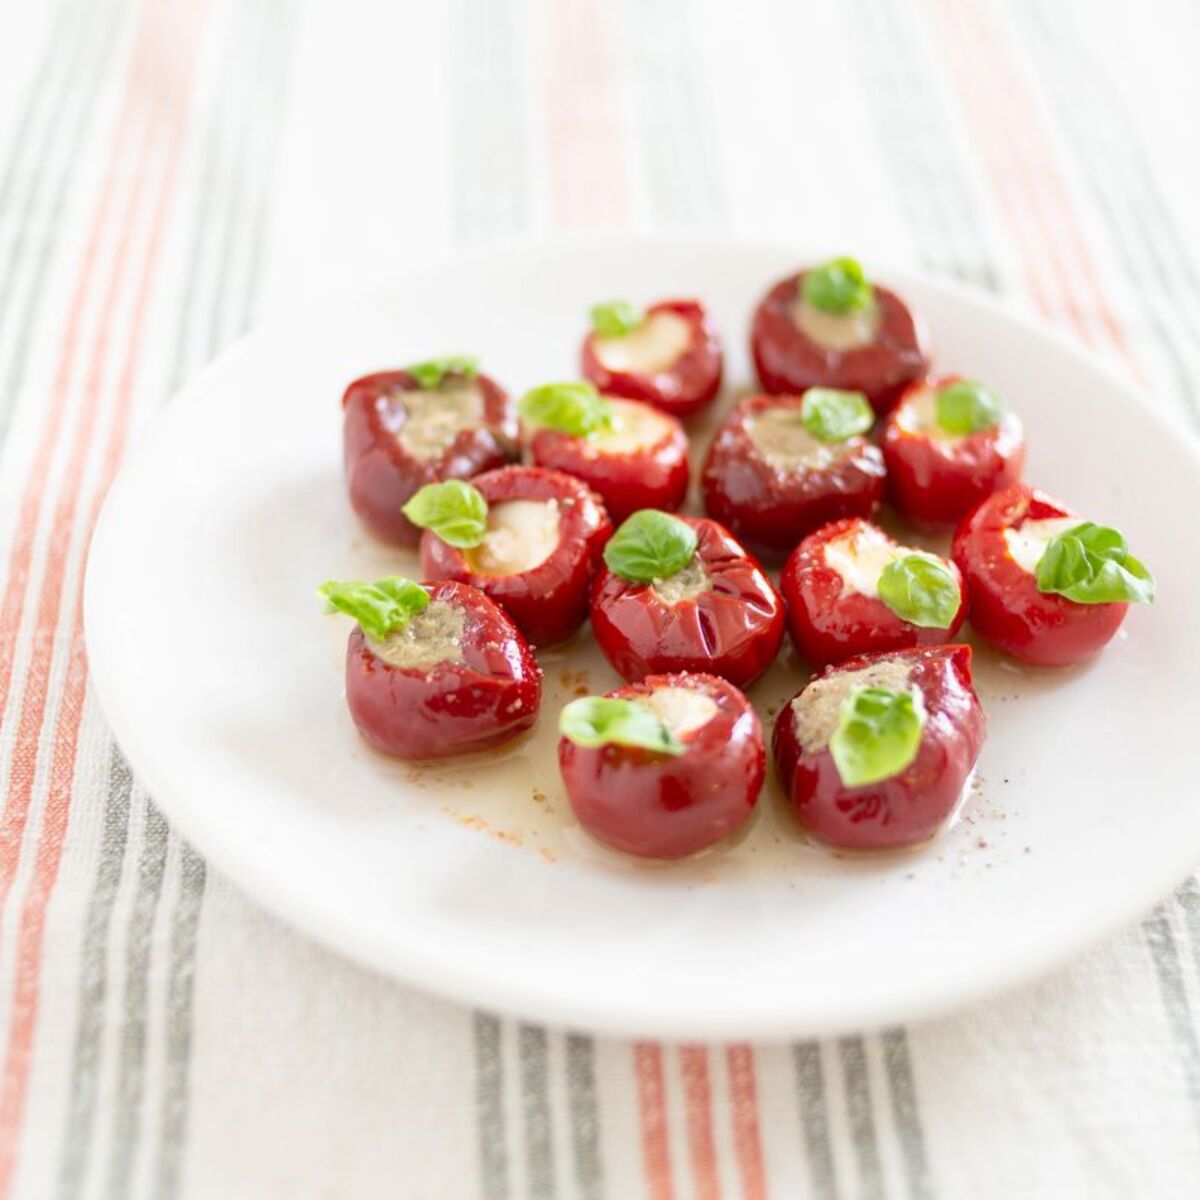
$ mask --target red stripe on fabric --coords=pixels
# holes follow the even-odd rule
[[[674,1192],[671,1173],[668,1124],[666,1110],[662,1046],[655,1043],[635,1043],[633,1048],[634,1070],[637,1087],[641,1130],[643,1158],[648,1200],[673,1200]]]
[[[562,226],[614,225],[623,222],[628,210],[627,181],[613,49],[600,0],[561,0],[551,6],[548,62],[547,117],[550,188],[555,224]]]
[[[729,1045],[726,1050],[726,1063],[729,1081],[734,1148],[743,1200],[766,1200],[767,1188],[759,1117],[754,1052],[751,1046],[745,1044]]]
[[[68,826],[79,734],[84,710],[87,668],[83,645],[82,594],[76,596],[70,651],[53,748],[45,812],[30,887],[19,921],[13,1003],[0,1090],[0,1199],[10,1194],[15,1174],[17,1146],[24,1116],[38,1008],[43,937],[48,907],[58,874]],[[128,123],[138,103],[157,104],[166,141],[163,167],[141,266],[135,282],[134,301],[110,430],[96,490],[83,528],[84,546],[90,540],[104,495],[118,465],[127,436],[137,361],[153,281],[182,156],[188,100],[198,54],[204,6],[201,2],[182,15],[165,6],[148,5],[128,79],[127,98],[120,124]],[[82,485],[88,444],[99,404],[98,388],[107,351],[110,308],[106,307],[103,331],[96,342],[85,391],[86,407],[76,434],[76,444],[55,518],[66,523],[73,514]],[[26,690],[21,720],[43,708],[54,639],[45,636],[34,643],[37,687]],[[66,565],[65,546],[48,569],[38,616],[49,618],[51,634],[57,617],[48,610],[47,596],[60,597]],[[127,225],[112,266],[114,283],[124,277],[124,254],[131,238]],[[112,151],[111,170],[122,169],[125,134],[118,128]],[[131,225],[135,210],[132,206],[124,219]],[[74,353],[74,344],[64,346],[64,357]],[[36,761],[24,766],[32,776]],[[150,70],[157,51],[158,70]],[[85,273],[94,266],[85,259]]]
[[[712,1103],[707,1050],[704,1046],[687,1045],[680,1048],[680,1059],[684,1090],[689,1154],[697,1200],[719,1200],[720,1195],[712,1117]]]

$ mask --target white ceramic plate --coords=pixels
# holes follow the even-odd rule
[[[322,579],[416,572],[413,560],[370,541],[347,508],[340,473],[340,392],[352,376],[439,353],[472,352],[512,391],[573,374],[587,305],[599,298],[698,294],[710,304],[727,338],[729,384],[718,409],[751,383],[744,346],[751,308],[768,283],[807,259],[795,246],[619,240],[506,251],[415,274],[371,304],[251,337],[177,398],[125,469],[109,498],[90,559],[85,614],[94,682],[122,747],[169,817],[215,865],[266,906],[353,958],[449,997],[560,1024],[667,1037],[775,1037],[818,1034],[929,1014],[1033,977],[1152,905],[1200,855],[1193,752],[1197,723],[1200,474],[1194,448],[1145,409],[1131,390],[1076,350],[981,300],[903,271],[881,273],[929,317],[939,366],[989,379],[1025,416],[1030,446],[1028,477],[1096,519],[1119,525],[1160,582],[1158,603],[1132,612],[1120,639],[1083,670],[1026,674],[979,653],[978,686],[992,723],[974,791],[958,823],[934,844],[912,853],[845,859],[806,844],[783,811],[772,780],[750,834],[723,854],[676,867],[642,867],[596,849],[572,823],[553,760],[557,711],[578,689],[605,690],[617,682],[586,636],[543,657],[547,689],[538,733],[500,756],[419,768],[383,759],[359,741],[344,709],[341,670],[348,621],[323,615],[313,590]],[[752,693],[765,714],[801,687],[807,677],[789,651]]]

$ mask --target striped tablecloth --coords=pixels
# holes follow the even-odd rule
[[[775,237],[917,264],[1027,304],[1138,379],[1182,430],[1196,419],[1200,360],[1197,135],[1200,10],[1193,0],[1108,4],[1092,0],[807,0],[775,5],[749,0],[451,0],[370,5],[359,0],[0,0],[0,792],[0,1197],[239,1197],[565,1198],[1180,1197],[1200,1194],[1200,890],[1194,880],[1141,923],[1038,986],[939,1023],[782,1047],[633,1044],[561,1034],[436,1002],[346,966],[249,904],[174,835],[120,756],[90,690],[79,615],[83,560],[101,499],[129,443],[182,382],[262,314],[322,299],[365,277],[384,281],[446,247],[564,229],[693,227]]]

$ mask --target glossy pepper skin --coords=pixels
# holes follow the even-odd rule
[[[952,554],[970,589],[970,619],[975,630],[986,641],[1008,655],[1034,666],[1069,667],[1095,654],[1115,636],[1126,615],[1128,603],[1081,604],[1057,594],[1040,592],[1034,575],[1022,569],[1009,552],[1004,530],[1018,527],[1026,520],[1036,521],[1072,515],[1069,509],[1039,490],[1022,483],[993,494],[962,522],[954,537]]]
[[[878,658],[902,658],[912,662],[909,683],[921,689],[927,717],[916,757],[903,771],[887,779],[855,788],[844,786],[828,746],[812,749],[799,744],[791,702],[779,712],[773,732],[773,754],[784,791],[799,821],[814,838],[833,847],[849,850],[878,850],[916,845],[930,839],[955,811],[984,742],[987,721],[972,685],[970,647],[960,644],[915,649],[852,659],[828,669],[821,677],[860,669]]]
[[[694,671],[719,676],[743,688],[762,675],[778,653],[785,626],[783,601],[764,571],[727,530],[713,520],[679,517],[697,532],[698,543],[693,562],[703,566],[712,587],[694,598],[668,604],[650,584],[628,581],[602,564],[594,588],[591,607],[592,630],[605,657],[622,677],[632,682],[649,675]]]
[[[789,625],[797,651],[810,663],[821,666],[866,653],[891,651],[952,641],[967,614],[967,589],[960,570],[953,562],[946,562],[959,581],[962,598],[949,628],[943,629],[918,626],[901,618],[877,597],[844,590],[844,579],[825,559],[825,546],[868,524],[855,518],[827,525],[801,542],[786,562],[781,575],[781,586],[788,608]]]
[[[717,704],[718,712],[707,723],[682,738],[686,751],[677,757],[626,746],[582,747],[564,737],[559,744],[559,767],[573,809],[582,826],[595,838],[625,853],[656,859],[678,859],[708,848],[736,831],[751,817],[763,782],[765,758],[764,740],[758,717],[745,697],[726,680],[699,674],[652,676],[608,694],[631,701],[665,686],[701,690]]]
[[[927,373],[930,361],[930,341],[923,319],[890,290],[874,284],[874,293],[880,319],[876,340],[862,347],[840,350],[817,343],[799,328],[791,315],[806,272],[796,273],[774,285],[756,308],[751,331],[751,349],[761,386],[769,393],[800,394],[814,385],[864,392],[877,413],[883,416],[893,407],[907,386]]]
[[[680,423],[666,413],[656,412],[653,417],[662,422],[662,435],[654,444],[629,451],[614,452],[604,449],[603,442],[546,429],[536,430],[531,441],[531,454],[536,465],[561,471],[581,479],[600,496],[613,522],[618,524],[634,512],[646,507],[675,512],[684,502],[689,484],[688,439]],[[648,408],[635,401],[614,400],[615,408]]]
[[[995,427],[951,440],[938,439],[919,429],[910,411],[917,398],[927,390],[935,392],[959,380],[958,376],[950,375],[913,382],[887,420],[881,441],[887,469],[889,494],[894,505],[915,524],[928,528],[954,525],[992,493],[1018,482],[1023,471],[1026,449],[1022,423],[1014,413],[1006,413]]]
[[[695,415],[710,404],[719,390],[723,369],[723,356],[719,337],[702,304],[694,300],[667,300],[650,306],[646,311],[647,317],[662,312],[670,312],[684,319],[691,327],[692,343],[670,367],[653,375],[609,370],[597,356],[595,346],[597,335],[593,332],[587,335],[581,348],[581,370],[584,377],[592,382],[601,393],[641,401],[675,417],[685,419]]]
[[[825,465],[789,470],[771,465],[751,439],[749,431],[755,420],[774,407],[799,407],[803,398],[794,396],[748,395],[729,412],[712,441],[704,465],[701,484],[706,512],[726,526],[755,551],[774,558],[787,554],[803,536],[832,521],[853,516],[869,518],[877,512],[884,498],[886,470],[880,449],[860,435],[830,446],[836,457]]]
[[[424,585],[432,600],[455,604],[464,614],[461,662],[444,661],[427,670],[399,668],[374,655],[360,627],[355,626],[349,637],[346,661],[346,698],[353,719],[362,736],[381,752],[407,759],[437,758],[489,749],[510,740],[536,723],[541,697],[541,671],[526,640],[505,613],[477,589],[449,581]]]
[[[569,638],[586,619],[591,585],[605,543],[613,530],[600,499],[582,482],[563,473],[540,468],[514,466],[484,473],[471,481],[492,508],[508,500],[558,501],[561,532],[558,545],[544,562],[528,571],[509,575],[491,575],[474,571],[468,553],[443,542],[434,532],[425,529],[421,541],[422,571],[428,578],[453,579],[477,588],[503,608],[534,647],[552,644]]]
[[[343,452],[344,472],[352,508],[374,536],[398,546],[416,547],[422,532],[401,513],[402,506],[423,485],[453,478],[464,479],[519,459],[518,424],[515,406],[505,392],[485,374],[474,377],[483,397],[484,423],[474,429],[461,431],[445,452],[435,459],[423,460],[412,455],[398,440],[408,414],[402,399],[404,392],[421,390],[419,384],[404,371],[388,371],[365,376],[350,384],[343,397]],[[462,376],[448,375],[445,382],[461,380]]]

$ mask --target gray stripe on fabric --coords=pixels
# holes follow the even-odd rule
[[[497,1017],[477,1011],[473,1017],[475,1055],[476,1107],[478,1128],[481,1193],[485,1200],[507,1200],[509,1193],[502,1040],[502,1025]]]
[[[518,1026],[519,1059],[524,1128],[527,1194],[530,1200],[552,1200],[556,1193],[553,1148],[553,1128],[549,1097],[548,1036],[544,1028],[523,1024]]]
[[[793,1045],[793,1058],[801,1129],[810,1170],[814,1200],[837,1200],[838,1192],[834,1167],[820,1043],[807,1041]]]
[[[72,1200],[80,1194],[94,1137],[104,1020],[108,990],[107,944],[127,843],[132,777],[131,770],[115,743],[110,750],[107,797],[104,815],[104,827],[97,870],[84,921],[77,1027],[72,1058],[71,1077],[58,1186],[60,1200]]]
[[[1180,1053],[1184,1085],[1200,1121],[1200,1046],[1184,980],[1183,967],[1165,906],[1161,906],[1143,922],[1143,931],[1151,953],[1169,1026]]]
[[[868,1074],[865,1045],[861,1036],[839,1038],[838,1046],[841,1062],[847,1113],[860,1183],[858,1195],[862,1200],[881,1200],[884,1194],[882,1172],[876,1136]]]
[[[897,1027],[883,1030],[881,1038],[894,1124],[898,1134],[905,1173],[907,1195],[913,1200],[932,1200],[933,1190],[928,1159],[926,1152],[908,1040],[904,1029]]]
[[[603,1193],[603,1175],[600,1142],[600,1124],[595,1073],[595,1050],[593,1040],[585,1035],[569,1034],[566,1038],[566,1071],[571,1138],[574,1161],[574,1174],[580,1200],[601,1200]]]
[[[1180,889],[1176,896],[1184,915],[1192,954],[1195,960],[1195,967],[1200,973],[1200,881],[1194,875]]]

